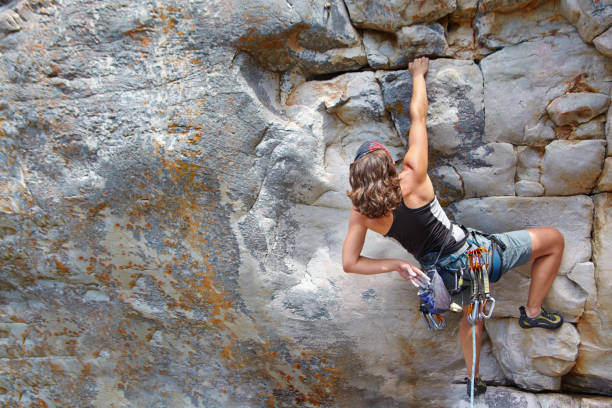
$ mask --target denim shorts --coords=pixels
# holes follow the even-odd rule
[[[530,236],[527,230],[517,230],[517,231],[495,234],[490,234],[505,245],[505,250],[501,251],[501,259],[497,258],[499,264],[495,271],[495,275],[490,276],[490,281],[495,282],[510,269],[524,264],[529,261],[532,251],[532,245]],[[467,252],[482,246],[491,254],[492,243],[491,239],[481,235],[471,233],[480,231],[467,228],[469,234],[465,245],[459,250],[438,261],[439,272],[447,288],[451,290],[455,288],[455,282],[456,272],[463,270],[467,272],[468,263]],[[468,304],[472,293],[470,280],[464,278],[463,290],[459,293],[452,296],[454,302],[462,306]]]

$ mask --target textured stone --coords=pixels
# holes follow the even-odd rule
[[[453,154],[457,151],[467,150],[476,145],[482,144],[483,120],[484,113],[482,99],[482,77],[479,69],[473,62],[469,61],[439,59],[430,62],[430,69],[426,76],[429,105],[427,121],[428,135],[431,149],[442,154]],[[382,88],[385,106],[390,112],[400,135],[406,140],[410,126],[409,108],[412,92],[411,85],[412,81],[410,71],[401,71],[389,72],[377,72],[377,76]]]
[[[577,327],[581,336],[581,342],[576,366],[565,382],[568,389],[585,391],[603,395],[612,393],[612,376],[609,368],[612,364],[612,338],[608,335],[612,329],[611,319],[612,315],[612,286],[610,278],[612,274],[612,244],[610,238],[612,231],[611,223],[612,217],[612,193],[602,193],[594,197],[593,261],[595,268],[595,274],[596,300],[597,308],[591,311],[586,310]]]
[[[363,43],[365,47],[369,65],[377,69],[389,69],[406,68],[409,62],[418,56],[442,56],[446,55],[447,45],[444,32],[444,28],[439,24],[432,24],[430,25],[416,25],[407,27],[403,27],[399,30],[394,35],[382,32],[370,31],[365,31]]]
[[[407,148],[397,129],[409,129],[394,116],[380,75],[367,70],[365,50],[342,1],[137,1],[126,3],[86,0],[0,0],[0,12],[18,22],[20,31],[0,31],[0,387],[0,406],[371,407],[465,407],[464,363],[457,337],[459,315],[447,315],[448,328],[434,335],[426,330],[417,311],[416,289],[396,274],[361,276],[343,273],[340,259],[351,202],[346,196],[348,167],[359,144],[368,138],[383,141],[398,160]],[[471,24],[478,1],[460,0],[455,10],[439,2],[404,2],[417,14],[383,13],[388,1],[376,3],[391,36],[423,17],[417,24],[441,24],[448,32],[448,54],[468,61],[433,60],[427,81],[430,92],[431,173],[442,202],[462,199],[464,182],[453,160],[463,161],[463,172],[511,173],[511,148],[484,143],[483,77],[474,63],[492,51],[474,42]],[[506,91],[486,106],[487,113],[504,109],[507,116],[529,104],[540,113],[532,123],[515,121],[519,131],[541,127],[517,144],[544,145],[554,138],[570,137],[577,129],[552,129],[544,110],[549,101],[569,91],[607,93],[606,65],[570,37],[556,36],[529,45],[536,62],[499,78]],[[504,225],[554,225],[566,233],[567,249],[560,273],[580,276],[578,284],[586,286],[591,239],[601,248],[610,232],[599,210],[593,231],[589,197],[524,199],[522,197],[490,198],[500,212],[483,222]],[[578,391],[609,392],[609,311],[605,265],[609,256],[597,253],[593,278],[605,299],[591,298],[593,316],[578,321],[583,338],[579,367],[567,378]],[[567,405],[587,398],[557,394],[534,394],[494,385],[478,403],[492,406]],[[527,294],[525,268],[516,269],[494,286],[499,302],[495,316],[514,316]],[[413,259],[393,241],[368,232],[364,248],[365,256]],[[495,384],[513,385],[502,371],[485,333],[480,373]],[[552,354],[538,357],[532,366],[544,372],[559,374],[567,363]],[[532,4],[487,1],[481,13],[513,13]],[[491,209],[487,200],[468,200],[472,214]],[[520,179],[503,176],[497,181],[513,188]],[[518,62],[501,58],[511,69]],[[534,81],[514,81],[533,74]],[[590,396],[588,404],[606,402]]]
[[[610,28],[594,39],[593,43],[598,51],[604,55],[612,58],[612,28]]]
[[[570,195],[590,192],[594,187],[601,170],[605,154],[605,142],[601,140],[587,140],[583,141],[554,141],[547,146],[543,159],[541,182],[544,186],[546,195]]]
[[[521,180],[536,182],[540,181],[542,158],[544,154],[544,149],[524,146],[517,147],[517,177]]]
[[[461,177],[463,184],[466,198],[477,197],[515,195],[514,182],[514,177],[516,170],[516,158],[512,145],[505,143],[492,143],[477,148],[471,151],[463,152],[459,154],[451,160]]]
[[[283,71],[296,68],[308,73],[317,74],[358,69],[368,63],[358,34],[351,24],[346,9],[340,1],[326,2],[325,0],[307,1],[302,0],[295,2],[289,7],[273,0],[264,0],[263,4],[241,5],[236,13],[237,21],[243,21],[248,29],[245,34],[235,41],[236,48],[249,52],[262,66],[273,71]],[[260,23],[255,25],[251,23],[258,18]]]
[[[553,128],[554,124],[549,120],[540,120],[537,124],[533,125],[525,125],[524,130],[523,143],[530,146],[542,146],[548,143],[556,138],[555,132]]]
[[[591,92],[608,94],[612,68],[606,59],[586,44],[575,34],[570,33],[527,42],[505,48],[484,58],[481,63],[484,80],[484,97],[486,109],[485,132],[487,140],[492,141],[522,144],[524,139],[524,129],[534,128],[545,114],[546,105],[552,100],[573,89],[587,89]],[[507,106],[513,107],[510,111]]]
[[[564,317],[564,321],[576,323],[580,318],[585,310],[585,303],[587,299],[588,293],[566,276],[558,276],[554,281],[552,286],[544,302],[544,307],[548,310],[554,311],[559,313]],[[572,271],[573,273],[576,269],[575,267]]]
[[[605,159],[603,171],[602,172],[594,191],[597,193],[606,192],[612,192],[612,156]]]
[[[461,178],[456,170],[450,166],[437,166],[430,171],[429,174],[437,194],[442,205],[445,206],[454,201],[464,198],[463,184]]]
[[[399,0],[392,3],[382,0],[345,0],[346,6],[350,14],[351,21],[356,27],[372,29],[382,31],[395,32],[401,27],[419,23],[424,23],[433,22],[456,10],[456,0],[446,0],[438,2],[430,2],[418,3],[408,0]]]
[[[608,110],[606,117],[606,121],[605,130],[607,145],[607,155],[608,157],[612,156],[612,105],[611,105]]]
[[[542,37],[573,31],[574,27],[561,17],[558,2],[550,1],[536,2],[536,6],[531,6],[525,2],[511,5],[517,9],[510,9],[501,5],[496,8],[493,4],[502,2],[481,2],[481,8],[487,11],[479,14],[473,22],[477,32],[477,40],[488,48],[495,49]]]
[[[544,187],[538,182],[531,181],[527,180],[521,180],[516,183],[515,187],[515,191],[517,196],[531,197],[536,197],[544,195]]]
[[[574,326],[567,323],[557,330],[549,331],[541,329],[525,330],[519,327],[517,319],[492,319],[486,321],[485,325],[492,342],[494,352],[505,375],[516,383],[521,388],[534,391],[543,390],[559,390],[561,386],[561,377],[570,371],[574,365],[578,352],[580,337]]]
[[[576,26],[579,33],[583,40],[589,43],[598,35],[612,25],[612,5],[605,1],[561,0],[561,14],[571,23]]]
[[[586,123],[580,125],[575,128],[571,133],[567,139],[574,140],[601,139],[605,139],[605,115],[600,115],[600,116]]]
[[[585,305],[585,310],[591,310],[597,307],[596,301],[597,295],[597,289],[595,284],[594,269],[594,264],[590,262],[577,263],[577,264],[566,277],[577,284],[587,293],[587,297]]]
[[[573,268],[576,263],[589,261],[591,257],[591,244],[590,239],[592,223],[593,205],[592,200],[586,196],[575,196],[571,197],[541,197],[537,198],[517,197],[493,197],[465,200],[451,204],[449,208],[455,219],[465,225],[490,233],[502,232],[534,227],[555,227],[564,235],[565,243],[565,250],[559,271],[560,275],[565,275]],[[517,313],[518,305],[512,307],[513,313]],[[500,279],[500,285],[506,278]]]
[[[607,95],[594,93],[578,92],[580,93],[568,93],[553,100],[546,108],[549,115],[553,121],[559,126],[583,123],[587,122],[596,116],[607,111],[609,103],[609,99]]]

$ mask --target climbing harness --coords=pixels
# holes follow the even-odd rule
[[[489,319],[492,315],[495,305],[495,299],[490,295],[489,281],[490,255],[488,250],[482,247],[479,247],[468,252],[468,270],[472,279],[472,294],[468,308],[467,320],[471,323],[485,319]],[[490,305],[490,307],[487,312],[487,305]]]

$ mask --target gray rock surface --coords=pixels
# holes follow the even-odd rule
[[[482,96],[482,77],[479,69],[472,61],[439,59],[431,61],[429,73],[426,78],[428,90],[429,105],[427,123],[430,148],[444,155],[449,155],[459,151],[465,151],[482,143],[484,116]],[[410,125],[409,107],[412,94],[411,85],[412,81],[410,71],[396,71],[392,72],[380,71],[377,76],[382,88],[385,106],[390,112],[399,133],[406,141]]]
[[[520,144],[524,142],[524,129],[535,127],[546,113],[545,109],[549,102],[566,93],[568,89],[585,88],[592,92],[609,94],[612,69],[606,59],[586,44],[575,34],[567,34],[526,42],[505,48],[483,59],[481,64],[484,80],[484,100],[486,108],[485,129],[486,138],[490,141],[505,142]],[[594,73],[586,77],[582,74],[586,72]],[[510,105],[514,109],[506,109]]]
[[[493,7],[494,2],[481,2],[481,9],[486,11],[478,14],[474,22],[477,33],[477,40],[488,48],[495,49],[543,37],[574,31],[574,27],[561,17],[559,3],[554,1],[541,1],[528,4],[521,2],[512,6],[518,8],[512,9],[508,6]]]
[[[610,28],[601,34],[592,41],[597,50],[605,56],[612,57],[612,28]]]
[[[601,140],[567,141],[560,141],[551,142],[547,147],[543,158],[541,182],[545,189],[545,195],[570,195],[591,192],[600,174],[605,154],[605,142]]]
[[[562,15],[571,23],[575,25],[580,35],[584,41],[590,43],[598,35],[607,29],[612,25],[612,4],[606,1],[562,0],[560,5]]]
[[[408,0],[400,0],[390,3],[383,0],[344,0],[350,14],[351,20],[356,27],[371,29],[382,31],[393,32],[397,31],[401,27],[419,23],[426,23],[433,22],[456,10],[456,1],[452,0],[436,2],[427,2],[419,3]]]
[[[603,170],[595,188],[594,192],[598,193],[605,192],[612,192],[612,158],[609,157],[605,159]]]
[[[368,56],[389,47],[408,63],[408,52],[433,52],[427,79],[429,96],[430,173],[440,199],[459,222],[490,231],[552,225],[565,233],[566,249],[559,276],[547,301],[577,321],[580,344],[573,371],[560,377],[573,363],[572,322],[560,333],[519,332],[507,337],[494,327],[515,319],[529,287],[528,266],[515,269],[493,286],[498,305],[483,343],[480,372],[492,384],[478,406],[606,406],[611,398],[520,391],[511,386],[522,372],[526,389],[563,384],[563,390],[611,395],[610,198],[607,192],[591,197],[514,197],[515,192],[538,188],[544,167],[540,155],[557,139],[602,139],[603,114],[580,126],[555,126],[546,113],[547,104],[566,93],[610,93],[609,60],[575,33],[549,35],[554,22],[545,15],[558,3],[509,0],[421,2],[291,0],[128,2],[56,0],[0,0],[0,406],[187,407],[465,407],[465,369],[457,335],[460,315],[448,314],[447,329],[434,335],[421,324],[414,288],[396,274],[357,276],[342,272],[341,255],[349,209],[347,170],[360,143],[373,138],[386,144],[399,165],[407,143],[410,74],[405,71],[372,71],[378,62],[365,58],[370,34],[386,38]],[[363,255],[415,260],[393,241],[368,232]],[[604,6],[584,2],[574,22],[582,33],[605,32]],[[500,24],[491,24],[486,39],[505,46],[497,52],[474,40],[476,14],[483,21],[494,14]],[[408,50],[422,27],[434,27],[434,38]],[[587,181],[601,170],[602,160],[582,177]],[[540,341],[521,356],[517,344]],[[608,112],[606,136],[610,155],[610,117]],[[521,26],[522,33],[508,33],[507,28]]]
[[[406,68],[409,62],[419,56],[445,56],[448,45],[445,38],[444,28],[439,24],[432,24],[428,25],[416,25],[403,27],[394,34],[367,30],[364,34],[363,42],[365,47],[369,65],[374,68],[379,69],[391,69]]]
[[[492,319],[485,322],[487,331],[491,338],[494,352],[506,376],[510,378],[521,388],[534,391],[545,390],[559,390],[561,386],[561,376],[569,372],[574,365],[578,354],[578,345],[581,339],[574,325],[566,323],[557,330],[549,331],[542,329],[526,330],[519,327],[517,319]]]
[[[582,92],[570,93],[561,96],[553,100],[546,108],[548,114],[555,124],[559,126],[583,123],[587,122],[596,116],[606,111],[609,104],[609,99],[606,94],[602,94]]]
[[[515,187],[515,191],[517,196],[531,197],[538,197],[544,195],[544,187],[538,182],[531,181],[527,180],[521,180],[516,183]]]

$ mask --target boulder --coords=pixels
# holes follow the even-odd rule
[[[389,69],[406,68],[409,62],[419,56],[442,56],[446,55],[447,45],[444,32],[444,28],[439,24],[432,24],[428,25],[418,25],[403,27],[393,35],[388,33],[372,31],[365,31],[363,42],[365,47],[369,65],[374,68],[379,69]]]
[[[565,250],[558,274],[565,275],[571,271],[576,263],[590,261],[591,255],[591,243],[590,239],[593,213],[593,201],[587,196],[574,196],[570,197],[540,197],[536,198],[518,197],[490,197],[478,199],[467,199],[449,205],[449,211],[457,222],[490,233],[502,232],[534,227],[555,227],[564,235],[565,243]],[[499,281],[501,285],[505,277]]]
[[[488,48],[496,49],[543,37],[574,31],[574,27],[561,17],[558,3],[550,1],[536,2],[536,6],[531,6],[523,2],[497,2],[481,2],[481,10],[485,10],[476,16],[474,23],[477,33],[477,40]],[[494,3],[519,3],[511,5],[517,8],[510,9],[510,5],[494,7]]]
[[[560,6],[562,15],[571,23],[576,27],[582,39],[588,43],[592,42],[594,38],[607,29],[612,25],[612,6],[608,2],[592,1],[570,0],[561,0]]]
[[[546,108],[547,112],[552,120],[559,126],[568,125],[576,125],[580,123],[584,123],[589,121],[600,114],[606,112],[610,101],[607,95],[594,93],[579,92],[577,93],[568,93],[553,100]]]
[[[439,59],[431,61],[429,71],[426,76],[427,89],[429,101],[427,122],[430,147],[433,151],[446,155],[453,155],[458,151],[467,150],[482,143],[483,119],[484,114],[482,98],[482,77],[477,65],[470,61]],[[382,89],[385,106],[391,114],[399,133],[406,141],[410,125],[409,107],[412,94],[412,79],[409,71],[397,71],[393,72],[379,71],[376,75]]]
[[[371,0],[367,1],[359,0],[344,0],[350,15],[351,21],[356,27],[390,32],[394,32],[404,26],[420,23],[426,23],[433,22],[453,12],[456,8],[456,1],[452,0],[437,2],[432,2],[416,3],[410,0],[399,0],[392,3],[382,0]]]
[[[558,140],[551,143],[547,146],[543,159],[541,182],[545,189],[545,195],[570,195],[591,192],[600,174],[605,154],[605,142],[601,140],[569,141]]]
[[[612,28],[610,28],[601,34],[592,41],[598,51],[605,56],[612,57]]]
[[[594,192],[598,193],[605,192],[612,192],[612,157],[605,158],[604,166],[603,170],[595,188]]]
[[[534,128],[545,114],[546,107],[550,101],[564,94],[570,89],[589,89],[589,92],[609,94],[612,69],[606,58],[587,45],[576,34],[570,33],[526,42],[505,48],[484,58],[480,64],[484,79],[484,99],[486,108],[485,125],[485,133],[488,141],[507,142],[518,144],[524,143],[525,129]]]
[[[569,372],[574,365],[578,352],[578,346],[580,342],[580,336],[573,325],[565,323],[558,330],[552,331],[541,329],[526,330],[519,327],[517,319],[509,318],[507,319],[490,319],[485,322],[486,329],[492,341],[494,353],[505,375],[521,388],[534,391],[549,390],[559,390],[561,386],[561,377]]]

